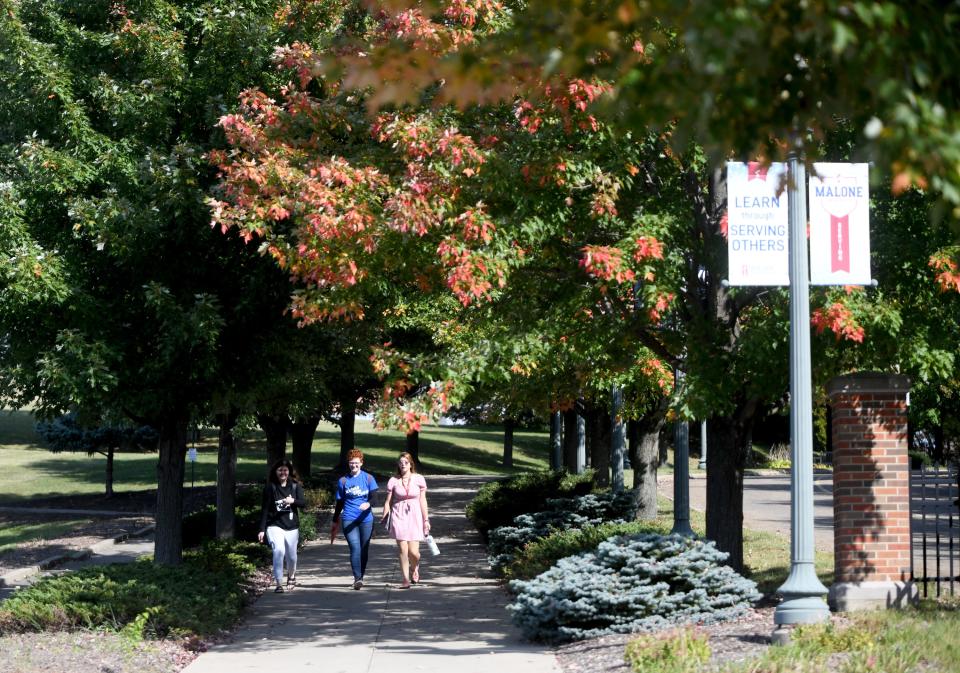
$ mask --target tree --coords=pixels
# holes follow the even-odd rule
[[[338,10],[337,3],[147,1],[135,3],[30,0],[4,3],[0,19],[0,154],[0,172],[6,182],[4,198],[17,204],[24,244],[42,253],[32,271],[37,278],[59,279],[41,301],[17,301],[3,307],[1,332],[5,346],[0,352],[4,402],[20,403],[36,399],[41,413],[52,414],[71,407],[93,412],[111,411],[157,428],[159,439],[156,562],[179,564],[181,552],[182,489],[188,424],[206,408],[217,390],[220,338],[231,331],[231,293],[224,290],[239,257],[253,257],[238,240],[211,231],[203,192],[214,178],[203,155],[223,141],[214,123],[245,86],[278,76],[264,68],[277,44],[320,33]]]
[[[392,3],[384,22],[393,29],[389,37],[350,53],[316,54],[317,68],[344,75],[348,86],[373,89],[374,105],[416,101],[421,91],[439,86],[436,102],[461,106],[526,96],[572,78],[610,83],[612,92],[604,118],[626,130],[674,128],[675,149],[683,150],[692,138],[707,150],[715,165],[731,156],[778,158],[793,149],[792,138],[813,161],[830,133],[847,124],[854,130],[858,155],[871,159],[891,178],[895,195],[914,185],[932,190],[960,216],[960,171],[958,46],[952,36],[960,22],[960,8],[931,2],[911,3],[825,0],[803,3],[764,0],[624,3],[613,0],[535,0],[519,6],[490,0],[444,3],[431,15],[414,2]],[[496,27],[478,37],[469,29],[485,23]],[[904,68],[903,54],[910,54],[910,64]]]
[[[106,457],[105,478],[105,495],[110,498],[113,494],[114,468],[114,455],[117,450],[134,451],[143,451],[151,449],[156,446],[156,430],[147,426],[134,427],[118,425],[101,425],[93,427],[82,427],[75,414],[68,414],[52,421],[38,423],[36,427],[37,434],[48,443],[50,450],[56,453],[64,451],[82,451],[91,456],[96,453]]]
[[[708,533],[739,567],[742,563],[742,477],[754,419],[760,407],[783,399],[786,388],[786,293],[725,288],[724,186],[706,150],[763,150],[770,159],[786,149],[776,141],[800,129],[810,157],[825,156],[818,144],[839,124],[830,114],[794,110],[786,124],[788,106],[776,104],[771,114],[755,105],[743,116],[762,139],[745,145],[739,121],[726,129],[732,98],[708,104],[705,126],[688,114],[698,106],[675,107],[736,76],[745,60],[721,59],[721,78],[689,59],[719,41],[715,33],[692,45],[679,40],[670,20],[703,28],[702,18],[664,12],[665,21],[602,54],[551,72],[502,70],[504,86],[482,97],[509,97],[512,102],[455,111],[442,105],[463,92],[470,101],[481,95],[484,69],[524,55],[524,49],[506,50],[504,58],[474,63],[466,74],[456,69],[472,55],[500,48],[539,20],[563,24],[562,14],[519,12],[512,22],[495,2],[475,2],[448,5],[442,17],[430,17],[417,10],[381,15],[370,32],[356,35],[357,50],[315,51],[300,43],[283,52],[284,63],[298,69],[302,78],[277,102],[250,91],[238,115],[223,119],[230,141],[242,154],[219,157],[225,180],[224,197],[215,203],[215,221],[253,236],[305,285],[298,307],[306,320],[363,315],[363,286],[385,279],[432,292],[445,283],[463,306],[453,322],[467,324],[475,340],[446,369],[460,383],[530,371],[553,348],[558,366],[591,378],[586,387],[602,408],[604,391],[619,378],[644,383],[653,395],[638,394],[651,438],[659,432],[666,409],[655,386],[679,367],[688,375],[671,402],[681,417],[711,419]],[[439,368],[385,349],[376,365],[395,390],[409,390],[411,373],[436,381]],[[865,332],[852,309],[830,303],[814,314],[815,324],[858,343]],[[896,143],[881,132],[879,141],[858,139],[857,152],[874,150],[893,162],[895,193],[920,180],[915,164],[898,164]],[[642,94],[649,104],[622,118],[603,116],[603,106],[628,101]],[[447,390],[433,386],[423,405],[403,412],[412,428]],[[569,400],[585,396],[579,377],[566,374],[545,391],[569,390]],[[364,113],[388,100],[410,101],[414,93],[416,105],[368,118]],[[949,169],[933,161],[937,188],[948,197]],[[398,75],[396,55],[412,52],[423,59]],[[764,25],[755,28],[732,51],[767,37]],[[323,70],[347,75],[343,83],[326,78],[320,88],[315,74]],[[743,20],[733,11],[716,33],[725,37],[732,24]],[[856,108],[847,123],[869,119],[876,111]],[[704,133],[701,145],[686,142],[694,128]],[[778,47],[795,44],[787,33],[774,36]],[[938,84],[930,94],[950,95],[949,86]],[[597,19],[633,24],[633,16]],[[691,85],[674,86],[689,71]],[[652,454],[655,441],[637,442]],[[596,56],[596,44],[580,55]],[[576,347],[559,346],[576,337]]]

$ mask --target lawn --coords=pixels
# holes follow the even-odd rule
[[[0,529],[0,554],[12,549],[24,542],[57,538],[61,535],[79,526],[85,525],[91,521],[88,519],[42,522],[37,522],[19,525],[5,526]]]
[[[0,410],[0,501],[21,501],[30,496],[103,493],[106,458],[100,455],[88,456],[83,453],[51,453],[34,431],[34,418],[29,411]],[[514,430],[513,469],[502,467],[503,429],[499,426],[424,426],[420,434],[421,471],[427,474],[492,474],[505,475],[548,467],[549,436],[546,431]],[[366,454],[365,468],[378,474],[388,474],[393,471],[396,456],[405,449],[405,436],[399,431],[376,431],[369,421],[357,420],[355,432],[355,446]],[[115,491],[122,492],[148,490],[156,487],[156,453],[118,453],[114,465]],[[188,463],[185,476],[186,485],[211,486],[216,480],[216,431],[212,428],[200,430],[195,464]],[[253,431],[241,440],[238,456],[238,481],[255,482],[263,478],[265,471],[265,444],[261,432]],[[318,428],[313,446],[312,464],[317,473],[332,468],[339,459],[339,427],[323,422]],[[660,467],[660,474],[672,474],[672,450],[667,464]],[[624,473],[625,486],[632,487],[633,471],[628,469]],[[690,459],[690,473],[698,471],[696,457]]]
[[[27,411],[1,411],[0,416],[0,501],[13,502],[59,494],[103,494],[106,459],[101,455],[88,456],[84,453],[51,453],[35,434],[33,416]],[[548,433],[517,430],[514,434],[514,468],[505,470],[502,465],[502,428],[495,426],[428,426],[420,433],[420,452],[423,473],[470,474],[505,474],[547,467]],[[376,432],[370,423],[362,420],[356,424],[355,445],[366,455],[366,468],[380,474],[392,472],[396,456],[406,447],[404,434],[394,431]],[[147,490],[156,488],[156,453],[118,453],[114,465],[114,489],[119,492]],[[186,485],[211,486],[216,480],[216,431],[201,430],[196,463],[187,463],[185,479]],[[242,440],[238,456],[238,481],[255,482],[262,479],[266,471],[264,442],[260,432],[254,432]],[[339,457],[339,428],[323,423],[318,430],[313,447],[313,467],[319,472],[334,467]]]
[[[745,528],[743,532],[744,536],[744,563],[746,567],[745,575],[757,582],[759,590],[766,595],[771,595],[786,581],[790,568],[790,540],[786,537],[773,533],[757,531]],[[814,558],[816,574],[827,587],[833,582],[834,558],[832,553],[817,551]],[[662,526],[669,530],[672,526],[673,516],[673,501],[661,496],[658,500],[658,520]],[[703,537],[705,533],[705,512],[690,509],[690,526],[698,536]]]

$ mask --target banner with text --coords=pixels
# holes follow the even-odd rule
[[[730,285],[747,286],[773,286],[789,284],[788,263],[788,201],[786,187],[786,164],[774,163],[768,166],[755,162],[727,162],[728,206],[727,210],[728,272]]]
[[[869,187],[868,164],[830,163],[815,163],[809,180],[810,264],[810,283],[817,285],[867,285],[871,284],[869,225]]]

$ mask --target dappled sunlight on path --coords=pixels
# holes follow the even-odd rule
[[[462,512],[485,478],[472,476],[427,476],[431,521],[442,554],[432,558],[425,549],[419,585],[402,590],[395,544],[378,525],[371,548],[364,589],[353,591],[346,544],[341,538],[332,546],[326,541],[311,543],[301,553],[297,589],[283,594],[266,593],[254,606],[247,621],[228,644],[217,645],[186,668],[186,673],[236,673],[280,669],[287,673],[321,670],[325,673],[384,672],[400,669],[423,672],[488,673],[492,670],[555,673],[559,670],[551,649],[522,641],[506,610],[507,596],[488,568],[483,543]]]

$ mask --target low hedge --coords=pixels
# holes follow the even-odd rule
[[[754,583],[723,564],[728,555],[716,549],[714,543],[675,535],[645,535],[613,537],[601,543],[596,550],[561,559],[555,566],[531,580],[513,580],[510,585],[516,599],[508,607],[516,623],[530,639],[556,643],[622,633],[659,630],[671,625],[723,621],[741,615],[761,596]]]
[[[512,561],[502,569],[503,576],[513,579],[530,579],[544,572],[556,564],[560,559],[596,549],[600,543],[614,536],[627,536],[645,534],[669,534],[670,527],[651,519],[649,521],[610,522],[573,529],[555,531],[548,535],[532,541],[516,552]]]
[[[555,531],[578,529],[611,521],[626,522],[634,518],[637,507],[630,492],[614,493],[608,491],[601,493],[593,493],[572,498],[550,498],[543,506],[543,510],[515,517],[510,525],[496,528],[489,532],[488,559],[491,567],[500,572],[513,561],[518,551],[531,542],[549,535]]]
[[[547,499],[579,496],[587,494],[594,490],[594,474],[591,470],[576,476],[562,471],[539,471],[520,474],[506,479],[488,483],[481,487],[472,501],[467,505],[466,514],[486,541],[492,529],[509,524],[519,515],[540,511]]]
[[[232,626],[238,621],[247,598],[247,589],[256,567],[269,561],[269,553],[266,547],[247,542],[215,541],[185,553],[180,566],[160,566],[145,558],[131,563],[92,567],[61,575],[44,578],[18,591],[0,605],[0,633],[99,628],[121,631],[134,624],[138,635],[159,638],[174,636],[209,636]]]

